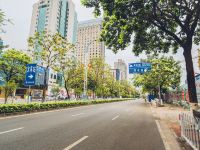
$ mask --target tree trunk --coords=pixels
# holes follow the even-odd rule
[[[70,100],[70,96],[68,88],[66,82],[65,84],[65,88],[67,93],[67,96]]]
[[[47,78],[47,72],[49,68],[48,66],[45,71],[44,80],[43,94],[42,102],[45,102],[46,96],[46,90],[48,89]]]
[[[184,48],[184,56],[186,64],[187,78],[188,89],[189,97],[190,102],[194,103],[198,103],[196,90],[195,79],[193,64],[191,52],[192,48],[192,43],[190,44],[186,44],[186,46]]]
[[[95,91],[93,91],[93,101],[95,98]]]
[[[6,104],[8,99],[8,96],[6,88],[4,91],[5,93],[4,92],[5,97],[5,101],[4,104]]]

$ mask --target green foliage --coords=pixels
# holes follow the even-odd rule
[[[106,45],[110,48],[112,47],[114,51],[127,47],[131,41],[132,34],[134,33],[133,48],[134,53],[138,54],[144,51],[148,53],[152,51],[157,52],[161,51],[166,52],[172,47],[175,53],[179,46],[183,47],[188,41],[190,36],[194,36],[194,40],[195,44],[199,44],[200,40],[200,24],[199,20],[200,16],[200,1],[195,0],[189,1],[184,1],[180,0],[158,1],[149,0],[145,1],[141,0],[131,0],[133,1],[124,0],[112,1],[100,0],[93,1],[89,0],[82,0],[82,4],[88,7],[95,7],[94,13],[99,16],[101,14],[101,10],[103,10],[104,22],[103,27],[102,38],[106,43]]]
[[[10,81],[6,82],[2,87],[1,85],[0,90],[4,92],[5,98],[5,103],[7,103],[7,99],[9,96],[13,96],[12,95],[17,88],[17,84],[13,81]]]
[[[8,50],[7,50],[2,53],[0,59],[0,73],[3,78],[3,81],[6,83],[0,88],[4,91],[5,95],[5,104],[7,101],[7,99],[10,94],[13,93],[16,88],[18,84],[22,83],[24,79],[26,70],[26,65],[31,61],[30,57],[18,50],[12,49]]]
[[[0,58],[0,73],[3,75],[4,81],[8,82],[11,81],[15,81],[16,83],[23,80],[25,76],[26,69],[26,65],[31,62],[31,58],[22,52],[18,50],[12,49],[11,49],[3,52]]]
[[[6,18],[5,14],[2,10],[1,8],[0,10],[0,33],[5,33],[5,30],[2,28],[6,25],[8,24],[6,23],[11,23],[12,25],[12,21],[11,20]],[[1,48],[0,47],[0,49],[1,49]]]
[[[110,67],[105,63],[103,59],[99,58],[96,58],[90,61],[92,62],[90,63],[91,67],[89,67],[88,72],[88,89],[94,93],[92,94],[94,94],[99,97],[121,97],[119,96],[126,97],[133,97],[136,91],[132,85],[127,81],[116,81],[116,80],[113,76],[110,71]]]
[[[193,43],[199,46],[200,42],[200,0],[166,0],[168,1],[160,0],[130,0],[81,0],[82,4],[88,7],[94,7],[94,11],[95,15],[100,16],[102,10],[104,19],[103,26],[103,30],[101,36],[101,40],[105,41],[105,44],[116,53],[120,50],[124,50],[131,42],[133,46],[132,51],[137,55],[141,54],[142,52],[158,54],[161,52],[168,53],[171,49],[175,54],[179,48],[183,48],[185,61],[186,61],[187,78],[189,94],[190,101],[197,103],[197,99],[195,82],[194,71],[191,52]]]
[[[75,106],[86,105],[94,104],[107,103],[123,101],[132,100],[130,99],[112,99],[108,100],[101,100],[83,101],[76,101],[58,102],[52,102],[40,103],[22,104],[0,104],[0,114],[16,113],[19,112],[30,112],[37,111],[50,110],[55,109],[66,108]]]
[[[55,70],[61,73],[64,81],[64,85],[65,89],[67,92],[68,98],[70,98],[69,91],[73,88],[75,89],[75,93],[77,94],[76,90],[77,91],[81,91],[76,88],[78,88],[80,89],[83,73],[83,67],[82,69],[79,63],[78,63],[74,57],[74,53],[73,48],[75,47],[71,46],[71,49],[69,54],[61,57],[58,61],[58,65],[54,67]],[[78,93],[78,95],[80,95],[79,92]],[[81,88],[82,89],[83,85]]]
[[[46,94],[45,90],[47,89],[47,72],[50,68],[55,70],[64,69],[62,68],[65,64],[66,65],[65,59],[68,54],[73,48],[74,46],[70,43],[68,42],[67,38],[63,38],[59,33],[53,34],[52,34],[45,31],[40,33],[36,32],[34,36],[29,38],[28,41],[29,46],[34,52],[35,60],[40,60],[41,64],[44,64],[45,66],[45,71],[44,80],[45,78],[44,85],[45,83],[43,90],[43,101],[45,101]]]
[[[40,60],[42,64],[45,64],[47,68],[53,68],[57,66],[57,62],[62,58],[64,58],[67,54],[73,47],[73,45],[68,42],[67,39],[62,37],[59,33],[53,34],[49,33],[44,31],[45,32],[40,33],[36,32],[34,36],[29,38],[28,41],[29,46],[34,52],[35,60]]]
[[[58,96],[60,92],[60,88],[56,86],[52,88],[51,91],[52,94],[57,97]]]
[[[84,75],[84,67],[82,65],[78,64],[76,64],[76,65],[71,68],[70,68],[69,72],[66,72],[68,73],[64,75],[67,76],[66,80],[65,84],[66,82],[66,85],[70,88],[68,89],[73,89],[75,94],[76,94],[76,96],[80,97],[80,96],[83,92]]]
[[[105,86],[106,83],[105,82],[106,77],[108,77],[110,72],[109,71],[108,65],[106,64],[102,58],[95,58],[93,59],[92,59],[90,63],[91,67],[88,70],[88,74],[89,80],[88,87],[90,90],[94,92],[98,95],[103,92],[102,89],[103,87],[101,86]],[[106,86],[104,89],[105,90]]]
[[[149,92],[156,91],[159,85],[161,85],[160,86],[162,90],[171,88],[175,88],[179,87],[181,75],[181,68],[179,62],[177,62],[171,57],[160,57],[162,58],[147,59],[146,62],[150,62],[152,64],[152,68],[151,71],[144,74],[135,76],[134,81],[134,85],[137,86],[141,86],[144,92]]]

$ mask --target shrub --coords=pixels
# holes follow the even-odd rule
[[[28,112],[39,111],[48,110],[64,108],[72,107],[77,106],[85,105],[96,104],[107,103],[123,101],[132,100],[129,98],[125,98],[123,99],[117,99],[99,100],[89,100],[75,101],[71,101],[53,102],[38,103],[24,104],[0,104],[0,114],[16,113],[21,112]]]

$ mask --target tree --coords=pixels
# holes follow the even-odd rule
[[[73,88],[74,90],[75,96],[79,98],[80,98],[81,94],[83,93],[84,77],[84,66],[79,64],[78,63],[75,69],[71,69],[69,73],[70,74],[75,76],[71,78],[67,78],[70,80],[68,80],[68,84],[72,90]]]
[[[13,94],[17,88],[18,85],[13,81],[10,81],[6,82],[2,87],[1,85],[0,90],[2,90],[4,92],[5,98],[5,102],[4,102],[6,105],[9,96]]]
[[[82,4],[83,4],[87,7],[93,7],[95,8],[94,12],[96,15],[100,15],[102,9],[104,14],[104,19],[102,36],[102,40],[105,41],[106,45],[110,48],[115,52],[121,49],[125,49],[131,41],[133,44],[133,52],[138,55],[144,51],[147,53],[169,52],[167,51],[172,50],[176,53],[180,46],[183,50],[183,54],[185,59],[186,64],[187,78],[189,94],[190,101],[197,103],[197,99],[195,81],[193,64],[191,52],[193,44],[193,42],[198,45],[200,42],[200,0],[170,0],[166,1],[160,0],[145,0],[147,1],[139,0],[117,0],[119,1],[112,0],[108,1],[104,0],[82,0]]]
[[[158,87],[160,87],[161,91],[165,89],[174,88],[178,88],[180,84],[181,72],[181,68],[179,62],[175,61],[172,57],[160,57],[162,58],[147,59],[146,62],[150,62],[152,64],[152,68],[151,71],[141,75],[137,75],[134,79],[134,85],[137,86],[141,86],[144,92],[148,92],[150,93],[154,92],[158,93]]]
[[[35,60],[41,63],[41,65],[45,66],[44,84],[43,91],[43,103],[45,100],[46,95],[46,91],[48,88],[48,84],[47,77],[49,69],[53,69],[55,66],[59,64],[59,59],[64,57],[68,53],[71,48],[72,44],[71,44],[66,40],[68,39],[63,38],[59,33],[53,34],[45,32],[41,32],[41,33],[36,32],[34,36],[29,38],[28,41],[29,47],[33,49],[35,58]]]
[[[8,23],[12,23],[12,21],[11,20],[6,18],[5,14],[0,8],[0,33],[5,33],[5,29],[4,31],[3,26],[4,26]]]
[[[90,62],[90,66],[88,70],[88,90],[89,88],[92,92],[93,90],[93,95],[97,94],[97,89],[98,89],[98,94],[100,91],[100,89],[97,88],[102,88],[100,86],[104,85],[103,84],[103,82],[106,77],[106,73],[110,71],[109,70],[108,66],[104,61],[102,58],[93,58]]]
[[[31,58],[25,54],[18,50],[12,49],[8,50],[7,50],[2,53],[0,59],[0,73],[2,76],[5,83],[5,84],[2,88],[5,94],[5,103],[7,103],[7,99],[11,91],[12,91],[15,89],[16,89],[17,84],[21,83],[23,80],[25,76],[26,69],[26,65],[31,61]]]
[[[83,69],[73,56],[74,52],[72,51],[74,47],[73,48],[73,44],[71,47],[71,54],[67,54],[69,55],[63,57],[59,59],[59,66],[58,64],[55,68],[55,70],[61,72],[64,82],[64,86],[67,93],[68,98],[70,99],[69,89],[70,90],[72,90],[72,87],[76,89],[77,89],[77,86],[81,86],[80,82],[81,82],[83,74]]]

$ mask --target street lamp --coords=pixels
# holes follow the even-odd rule
[[[88,54],[89,46],[94,42],[98,40],[94,40],[90,41],[87,45],[86,43],[85,49],[84,60],[84,86],[83,99],[87,99],[88,98],[87,93],[87,81],[88,83],[87,76],[88,76],[87,69],[87,62]]]

